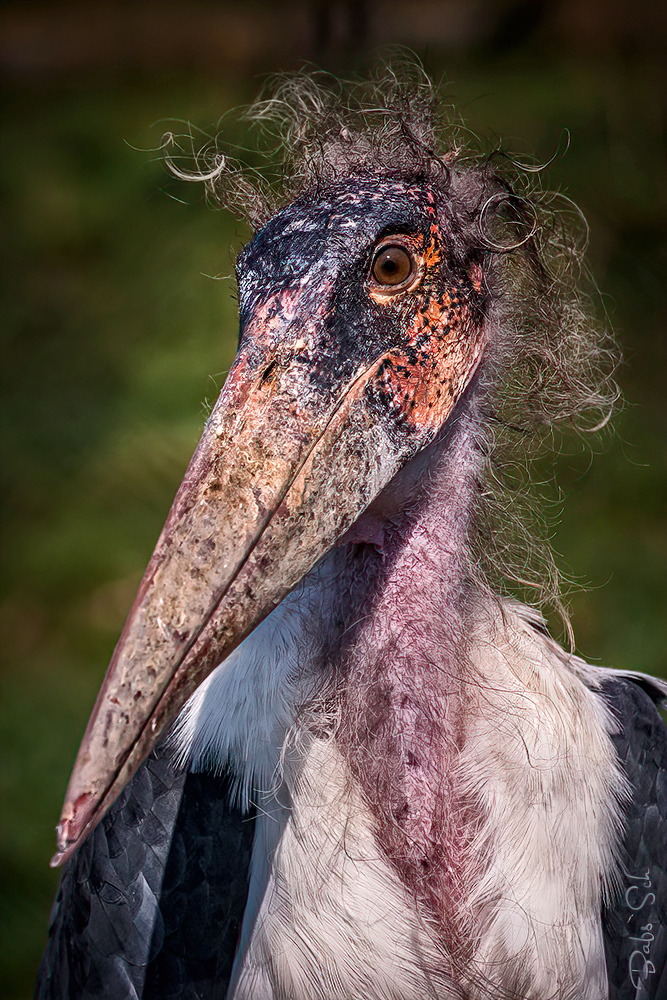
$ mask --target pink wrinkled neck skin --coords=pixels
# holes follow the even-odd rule
[[[378,841],[406,885],[424,903],[433,920],[464,948],[464,935],[457,932],[466,883],[468,848],[477,826],[474,807],[466,801],[456,774],[456,765],[465,732],[467,673],[463,614],[466,540],[478,461],[470,425],[458,429],[428,480],[420,506],[383,522],[371,513],[354,528],[366,543],[357,550],[358,566],[348,599],[350,609],[357,609],[343,656],[344,691],[339,740],[374,815]]]

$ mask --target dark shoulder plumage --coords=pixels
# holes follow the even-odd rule
[[[617,894],[604,909],[603,922],[611,1000],[659,1000],[667,996],[667,727],[658,709],[659,702],[665,698],[664,690],[645,676],[627,677],[620,675],[603,682],[601,689],[618,722],[618,731],[613,739],[628,782],[630,795],[624,809],[624,836],[621,859],[622,872]]]
[[[43,957],[34,1000],[216,1000],[226,993],[246,899],[247,877],[254,829],[253,816],[243,816],[229,805],[226,780],[176,769],[165,752],[152,754],[101,823],[64,870],[51,918],[49,941]]]

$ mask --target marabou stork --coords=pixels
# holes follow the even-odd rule
[[[588,317],[574,278],[576,253],[550,197],[528,188],[527,174],[500,156],[475,157],[438,130],[436,103],[427,84],[383,84],[347,100],[300,76],[254,110],[256,119],[284,117],[289,176],[279,205],[270,210],[250,179],[220,156],[202,177],[234,206],[244,199],[257,231],[238,259],[239,351],[165,524],[96,703],[69,785],[54,863],[66,861],[36,995],[41,1000],[187,1000],[228,997],[237,1000],[590,1000],[667,997],[667,734],[656,708],[667,689],[656,679],[589,666],[551,640],[538,613],[511,600],[494,580],[528,575],[526,548],[511,560],[514,494],[497,503],[504,442],[542,439],[554,425],[604,411],[611,398],[608,343]]]

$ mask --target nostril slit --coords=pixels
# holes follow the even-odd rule
[[[277,366],[277,360],[272,360],[268,365],[264,371],[261,377],[260,384],[262,385],[266,383],[270,378]]]

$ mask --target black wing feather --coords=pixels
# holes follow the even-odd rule
[[[109,813],[64,870],[51,918],[49,941],[43,957],[35,994],[36,1000],[219,1000],[226,994],[246,900],[254,821],[228,805],[228,781],[206,775],[187,773],[174,767],[166,753],[157,751],[145,762]]]
[[[661,693],[633,680],[613,679],[603,684],[602,693],[619,719],[620,730],[613,740],[630,784],[631,796],[626,808],[622,862],[624,869],[622,882],[616,897],[604,912],[603,919],[610,1000],[667,1000],[667,729],[654,703]]]

